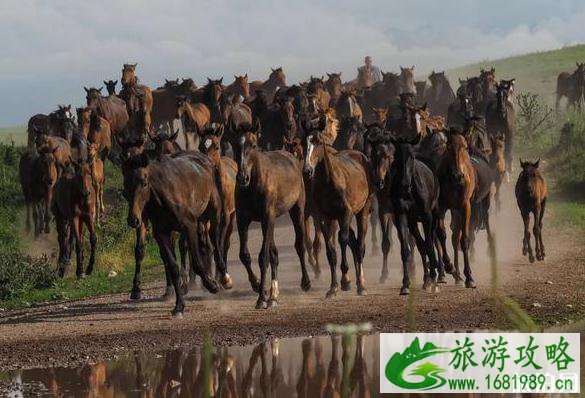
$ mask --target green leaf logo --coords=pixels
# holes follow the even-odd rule
[[[410,365],[436,354],[449,353],[450,349],[440,348],[429,342],[424,345],[421,349],[418,337],[413,340],[410,346],[406,348],[402,354],[397,352],[391,357],[386,366],[385,371],[386,378],[391,382],[397,386],[406,389],[410,389],[429,390],[438,388],[446,384],[446,380],[438,374],[445,371],[445,370],[432,363],[428,362],[422,363],[409,374],[413,376],[422,376],[423,380],[419,382],[411,382],[404,380],[403,376],[405,371]]]

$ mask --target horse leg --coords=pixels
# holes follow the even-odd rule
[[[268,307],[276,307],[278,299],[279,294],[278,281],[278,277],[277,277],[279,261],[278,254],[278,250],[276,246],[274,241],[272,241],[269,254],[270,258],[271,274],[271,285],[270,296],[268,302]]]
[[[313,217],[314,235],[312,246],[311,250],[315,261],[315,269],[317,270],[315,273],[315,278],[319,277],[321,272],[320,267],[321,238],[324,228],[323,223]]]
[[[236,219],[240,244],[240,249],[239,256],[240,260],[245,267],[248,274],[248,278],[252,288],[254,292],[260,293],[260,289],[259,282],[257,277],[254,273],[251,267],[251,258],[250,253],[248,247],[248,229],[251,221],[242,214],[238,214]]]
[[[264,216],[262,222],[262,229],[263,237],[261,250],[258,259],[261,273],[260,280],[260,287],[259,296],[256,305],[256,309],[264,309],[268,308],[268,304],[265,290],[267,269],[269,262],[271,244],[273,246],[273,239],[275,216],[269,211]],[[278,286],[278,282],[273,279],[270,291],[277,290]]]
[[[68,234],[67,223],[63,221],[61,217],[56,217],[56,224],[58,236],[59,249],[58,270],[59,277],[64,277],[67,272],[68,264],[69,266],[68,255],[68,250],[67,246],[69,237]]]
[[[132,300],[136,300],[141,298],[141,268],[142,262],[144,258],[145,252],[146,226],[143,221],[139,227],[135,229],[136,235],[135,248],[134,252],[135,262],[135,272],[133,282],[133,287],[131,291],[130,298]]]
[[[76,275],[78,279],[84,278],[85,276],[83,269],[83,246],[82,242],[83,232],[83,224],[79,217],[74,217],[73,222],[73,234],[75,239],[76,255]]]
[[[89,235],[90,249],[90,256],[88,265],[86,271],[86,275],[91,275],[95,264],[95,256],[97,240],[97,235],[95,231],[94,220],[91,219],[91,217],[88,217],[87,222],[87,227]]]
[[[233,212],[229,217],[227,224],[225,227],[223,245],[223,252],[224,262],[227,267],[229,249],[231,245],[231,237],[235,220],[235,212]]]
[[[370,221],[372,234],[371,235],[372,250],[371,253],[373,255],[379,255],[380,249],[378,245],[377,227],[379,207],[378,206],[377,200],[372,203],[371,212],[368,216]]]
[[[306,213],[305,215],[305,219],[303,220],[305,232],[304,241],[305,247],[308,257],[309,264],[310,264],[312,268],[315,275],[317,275],[319,271],[316,268],[316,264],[315,259],[311,250],[310,230],[309,223],[309,217]]]
[[[188,244],[188,249],[190,256],[190,262],[192,270],[195,274],[200,276],[202,284],[208,291],[214,294],[218,292],[219,288],[216,281],[213,279],[204,266],[205,264],[202,258],[201,247],[200,245],[206,243],[200,242],[201,236],[199,228],[199,222],[196,222],[192,225],[187,225],[186,229]],[[171,272],[171,277],[175,277]],[[173,257],[174,259],[174,252]]]
[[[444,264],[443,263],[443,253],[441,244],[438,238],[439,220],[438,212],[435,212],[433,216],[432,225],[432,240],[434,249],[436,253],[438,274],[437,283],[446,283],[445,277],[446,277]]]
[[[357,226],[357,242],[352,229],[351,233],[351,237],[356,250],[354,251],[357,255],[354,259],[356,274],[357,295],[363,296],[367,295],[363,265],[366,247],[365,246],[365,242],[368,224],[368,219],[371,219],[369,206],[366,205],[356,216]]]
[[[418,228],[418,225],[416,219],[408,219],[408,225],[409,233],[414,241],[419,252],[422,260],[424,273],[423,274],[423,289],[428,290],[430,283],[429,269],[428,258],[425,251],[425,243],[423,238]],[[411,256],[414,256],[414,249],[409,247],[411,251]]]
[[[461,247],[463,254],[464,264],[465,286],[468,288],[475,288],[476,285],[473,279],[469,258],[468,247],[468,238],[470,226],[471,208],[471,202],[465,203],[461,212],[460,223],[459,225],[460,229],[460,241]],[[490,236],[489,227],[488,228],[488,237]]]
[[[409,277],[409,263],[410,263],[412,254],[410,248],[408,240],[410,234],[408,226],[408,220],[406,214],[399,214],[396,225],[397,229],[398,237],[400,243],[401,249],[401,258],[403,265],[403,275],[402,286],[400,292],[401,295],[408,295],[409,293],[410,280]]]
[[[31,229],[31,204],[27,199],[26,204],[26,232],[29,233],[30,233]]]
[[[324,238],[326,249],[327,258],[330,266],[331,275],[331,279],[330,288],[326,294],[326,298],[332,297],[336,295],[338,290],[338,286],[336,270],[337,253],[333,242],[334,226],[334,222],[331,220],[329,220],[324,223],[322,230]]]
[[[461,220],[462,216],[459,211],[451,211],[451,215],[452,219],[451,226],[452,231],[451,238],[452,246],[453,250],[454,268],[453,276],[456,284],[462,283],[462,279],[459,267],[459,252],[461,240]]]
[[[186,278],[186,282],[188,282],[188,286],[195,281],[195,279],[190,270],[187,264],[187,239],[184,233],[180,233],[179,238],[178,245],[180,258],[180,262],[181,272],[184,278]]]
[[[338,234],[338,238],[340,247],[341,255],[341,263],[340,268],[342,272],[341,283],[341,288],[343,291],[347,291],[351,289],[351,281],[348,275],[347,248],[349,241],[349,234],[351,219],[351,213],[347,212],[340,221],[340,228]]]
[[[305,224],[304,209],[299,205],[294,205],[289,212],[290,217],[293,224],[295,235],[295,247],[301,266],[302,279],[301,280],[301,287],[303,291],[308,291],[311,286],[310,278],[308,274],[305,259],[305,236],[308,235],[305,229]]]
[[[533,227],[533,234],[535,241],[535,254],[536,260],[540,261],[540,256],[541,248],[540,250],[539,231],[539,223],[540,207],[541,206],[537,205],[532,213],[534,218]]]
[[[215,212],[212,212],[212,216],[210,222],[210,229],[209,231],[213,240],[213,251],[216,267],[219,271],[221,279],[220,282],[223,288],[227,290],[232,289],[232,281],[230,276],[227,271],[227,266],[224,260],[223,244],[225,233],[225,227],[222,227],[222,224],[227,225],[227,221],[221,222],[221,209]]]
[[[35,240],[39,236],[42,231],[42,219],[41,214],[42,210],[39,204],[34,204],[32,210],[32,215],[34,227],[34,234]]]
[[[423,222],[424,238],[426,253],[429,259],[430,273],[430,277],[436,291],[438,290],[437,281],[437,276],[440,271],[434,247],[435,231],[436,222],[434,220],[434,216],[431,212],[431,214],[427,214]]]
[[[508,128],[505,135],[504,143],[504,147],[506,167],[508,174],[510,174],[513,172],[512,153],[513,147],[512,149],[513,143],[513,131],[512,131]]]
[[[155,228],[153,224],[153,235],[159,247],[159,251],[165,267],[165,272],[167,268],[172,281],[175,292],[176,300],[175,306],[171,313],[173,317],[182,317],[185,305],[180,287],[180,274],[175,260],[175,256],[172,249],[172,245],[170,233],[162,233]]]
[[[527,211],[522,211],[522,215],[524,224],[524,232],[523,251],[523,255],[528,254],[529,258],[529,262],[532,263],[535,261],[530,241],[531,237],[529,229],[530,219],[530,213]]]
[[[447,233],[446,235],[445,220],[445,212],[442,211],[438,216],[437,229],[437,236],[441,246],[443,265],[446,273],[453,274],[454,271],[453,265],[449,256],[446,243]]]
[[[539,233],[538,238],[540,243],[541,253],[541,261],[544,261],[545,257],[545,250],[542,238],[543,219],[544,215],[546,206],[546,198],[542,200],[540,208],[540,213],[538,219],[539,229]]]
[[[388,276],[388,256],[390,251],[391,245],[391,229],[392,227],[390,214],[383,214],[380,211],[378,214],[381,227],[382,239],[382,245],[381,243],[383,257],[382,270],[379,282],[383,283],[387,280]]]

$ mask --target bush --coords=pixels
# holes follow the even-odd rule
[[[10,253],[2,249],[2,253],[0,256],[0,300],[8,300],[19,296],[19,295],[32,289],[40,289],[52,287],[57,279],[55,269],[49,258],[45,256],[37,258],[24,255],[19,251],[15,251]]]

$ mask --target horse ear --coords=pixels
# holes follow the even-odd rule
[[[271,68],[272,73],[273,72],[276,72],[277,69]]]
[[[248,78],[248,74],[246,73],[244,76],[245,80],[246,79]]]
[[[223,80],[223,75],[218,81],[220,85],[222,84]]]
[[[533,166],[536,168],[538,168],[540,163],[540,157],[534,164],[533,162]]]
[[[85,86],[83,87],[86,93],[89,93],[90,90],[86,87]]]
[[[341,77],[342,73],[343,72],[339,72],[338,75],[338,77]]]
[[[213,82],[208,76],[207,79],[208,84],[212,84]]]
[[[411,70],[413,70],[414,72],[415,66],[414,64],[411,68]]]
[[[104,85],[108,85],[108,84],[104,79],[103,83]]]
[[[98,89],[97,90],[101,95],[103,87],[104,86],[101,87]]]
[[[331,74],[330,73],[326,73],[326,75],[329,77],[327,78],[331,78]]]

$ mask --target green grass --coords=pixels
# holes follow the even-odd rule
[[[454,89],[458,86],[458,78],[464,78],[478,75],[480,68],[488,68],[495,67],[497,78],[516,78],[516,88],[521,92],[530,92],[541,95],[549,104],[554,102],[556,87],[556,81],[558,74],[562,72],[576,70],[575,61],[585,62],[585,45],[577,45],[556,50],[532,53],[503,59],[483,61],[451,70],[447,72]]]
[[[13,142],[18,146],[22,146],[26,145],[27,141],[27,135],[25,126],[15,126],[17,127],[0,128],[0,143],[9,144]]]
[[[554,216],[552,221],[555,226],[575,228],[576,229],[585,230],[585,203],[573,201],[553,200],[550,206]]]

